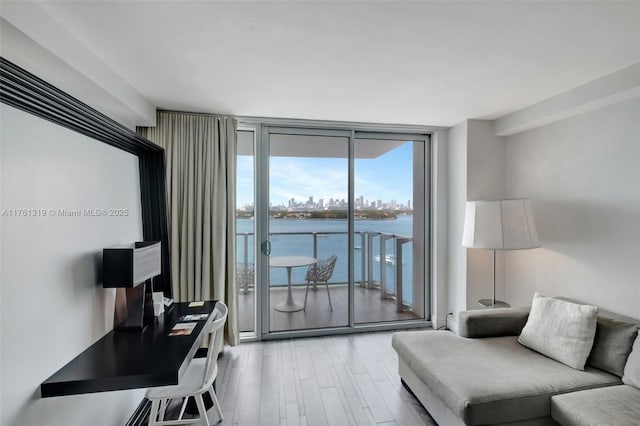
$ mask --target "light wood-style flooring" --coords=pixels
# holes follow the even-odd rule
[[[401,426],[423,425],[438,426],[415,397],[402,386],[397,370],[397,355],[390,345],[393,332],[374,332],[347,335],[249,343],[243,343],[235,347],[227,347],[218,364],[217,393],[225,418],[221,425],[255,426],[265,425],[300,426],[396,425]],[[218,421],[214,410],[208,412],[213,425]]]
[[[333,312],[330,310],[325,285],[319,285],[317,291],[309,290],[306,311],[287,313],[277,311],[272,307],[286,298],[286,287],[273,288],[270,293],[270,323],[271,331],[293,330],[343,326],[348,325],[348,301],[346,285],[330,286],[330,291],[333,308]],[[414,319],[418,317],[411,311],[397,313],[395,300],[389,299],[381,299],[379,290],[363,288],[355,285],[354,293],[355,301],[355,323],[364,323]],[[254,326],[254,294],[251,290],[247,295],[239,293],[240,331],[252,331]],[[303,303],[305,294],[305,287],[294,287],[292,293],[293,300]]]

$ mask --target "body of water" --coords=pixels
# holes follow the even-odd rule
[[[318,252],[317,259],[328,259],[333,253],[338,257],[333,275],[329,282],[344,283],[348,281],[348,253],[347,220],[305,219],[269,219],[272,249],[271,256],[313,256],[313,237],[310,233],[315,232],[321,234],[317,238]],[[359,232],[378,232],[412,238],[413,215],[402,215],[393,220],[355,220],[355,242],[354,259],[356,284],[362,280],[362,251],[366,249],[366,241],[362,241]],[[395,264],[395,239],[386,240],[385,254],[380,252],[380,238],[373,238],[373,259],[374,280],[380,283],[380,262],[384,260],[386,264],[386,287],[391,291],[395,286],[395,268],[399,266]],[[413,243],[409,242],[403,245],[403,301],[411,305],[412,297],[412,287]],[[285,268],[270,268],[270,285],[286,285],[287,277]],[[237,234],[254,233],[254,219],[237,219]],[[307,267],[301,267],[292,269],[292,281],[294,285],[305,285],[304,277]],[[244,238],[241,234],[237,236],[237,262],[242,263],[245,259]],[[248,261],[254,263],[254,235],[249,235],[248,240]],[[299,234],[279,234],[277,233],[301,233]],[[367,266],[365,257],[365,271]]]

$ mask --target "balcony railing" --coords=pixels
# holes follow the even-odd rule
[[[411,308],[412,294],[403,294],[403,287],[411,289],[412,269],[412,256],[403,257],[403,247],[414,240],[410,237],[380,232],[370,232],[356,231],[354,247],[355,284],[365,288],[380,290],[380,299],[395,299],[398,312]],[[343,284],[348,282],[348,278],[346,232],[328,231],[330,232],[275,232],[269,234],[272,241],[276,237],[291,238],[297,236],[309,236],[309,242],[304,244],[314,258],[319,258],[322,251],[337,255],[342,262],[333,275],[330,284]],[[254,286],[253,257],[255,240],[253,233],[237,233],[237,258],[238,276],[244,278],[240,280],[240,289],[245,294]],[[337,242],[329,249],[319,250],[319,241],[334,236],[345,236],[344,242]],[[303,278],[304,270],[293,274],[293,285],[305,285]],[[286,280],[281,282],[271,274],[269,286],[286,286]],[[283,246],[287,246],[283,243],[274,244],[274,251]],[[280,255],[273,252],[272,256]],[[406,265],[408,274],[404,271]]]

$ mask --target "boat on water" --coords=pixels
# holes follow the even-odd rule
[[[385,263],[395,266],[396,264],[396,260],[395,255],[391,254],[386,254],[385,257]],[[376,255],[374,259],[375,259],[376,262],[380,262],[381,261],[381,257],[380,255]]]

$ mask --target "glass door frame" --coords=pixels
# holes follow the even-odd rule
[[[281,339],[286,338],[321,336],[390,329],[406,329],[430,326],[432,286],[431,267],[432,256],[431,206],[432,140],[432,130],[415,129],[417,132],[396,131],[392,127],[385,129],[374,126],[366,126],[356,123],[339,123],[277,119],[252,119],[245,121],[240,118],[238,129],[254,131],[254,185],[255,263],[255,324],[254,333],[241,333],[241,341]],[[348,324],[344,326],[314,329],[283,331],[270,331],[270,313],[269,287],[262,281],[261,277],[269,277],[269,258],[261,253],[261,243],[269,239],[269,137],[271,133],[278,134],[335,136],[348,138],[348,195],[349,199],[348,216]],[[355,271],[354,265],[355,197],[355,137],[373,139],[417,141],[424,143],[424,158],[419,164],[425,168],[423,185],[424,189],[424,251],[430,255],[424,257],[424,279],[425,283],[424,300],[424,318],[373,323],[355,323],[354,297]]]
[[[260,146],[261,125],[258,123],[238,123],[237,127],[237,131],[246,131],[253,132],[253,156],[254,188],[253,192],[254,200],[254,237],[253,252],[254,264],[258,259],[259,254],[258,233],[259,224],[258,222],[262,214],[258,212],[259,205],[258,203],[261,199],[256,183],[258,178],[258,150]],[[261,323],[262,305],[260,301],[262,298],[262,286],[258,285],[260,276],[257,270],[257,265],[254,265],[254,322],[252,331],[239,332],[241,341],[261,340],[261,334],[260,329]]]
[[[430,314],[431,286],[431,256],[426,256],[431,246],[431,215],[430,207],[431,193],[430,176],[431,164],[430,135],[426,134],[380,132],[362,131],[354,131],[354,148],[356,139],[365,139],[386,140],[419,142],[424,144],[422,151],[423,158],[412,157],[414,170],[413,179],[414,186],[418,184],[425,188],[421,198],[413,199],[414,208],[419,205],[423,212],[423,217],[419,224],[418,230],[412,233],[423,235],[420,246],[421,250],[416,255],[422,254],[424,258],[424,264],[419,279],[423,279],[425,283],[423,297],[423,309],[422,316],[427,320]],[[402,324],[406,322],[421,321],[422,319],[416,320],[398,320],[376,323],[356,323],[354,327],[362,327],[366,325],[387,324]],[[421,171],[421,175],[417,176],[415,171],[420,167],[425,167]],[[350,154],[350,160],[355,162],[355,156]],[[412,226],[416,226],[415,220]],[[351,280],[354,285],[355,280]]]
[[[259,232],[256,228],[256,235],[261,243],[269,240],[269,197],[270,176],[269,172],[270,148],[270,134],[288,135],[342,137],[347,138],[349,150],[348,155],[350,160],[352,156],[351,150],[353,145],[352,138],[354,132],[345,130],[274,126],[263,125],[261,129],[260,152],[261,157],[257,166],[261,169],[256,171],[256,176],[261,176],[256,190],[261,194],[259,208],[256,204],[256,217],[260,215],[259,225]],[[352,315],[353,311],[353,287],[348,282],[348,324],[344,326],[319,329],[279,331],[270,331],[270,297],[269,280],[266,278],[261,282],[262,296],[259,302],[261,306],[261,336],[263,340],[270,336],[290,337],[298,334],[310,335],[320,335],[325,330],[338,330],[348,327],[352,327],[353,321]],[[257,276],[262,277],[269,277],[269,258],[258,251],[256,261]],[[349,202],[348,224],[347,228],[348,236],[348,253],[351,253],[353,242],[351,237],[352,233],[353,221],[352,203]],[[348,197],[351,199],[353,189],[351,171],[348,175]],[[352,283],[352,256],[348,258],[348,281]],[[349,159],[349,171],[352,166]]]

